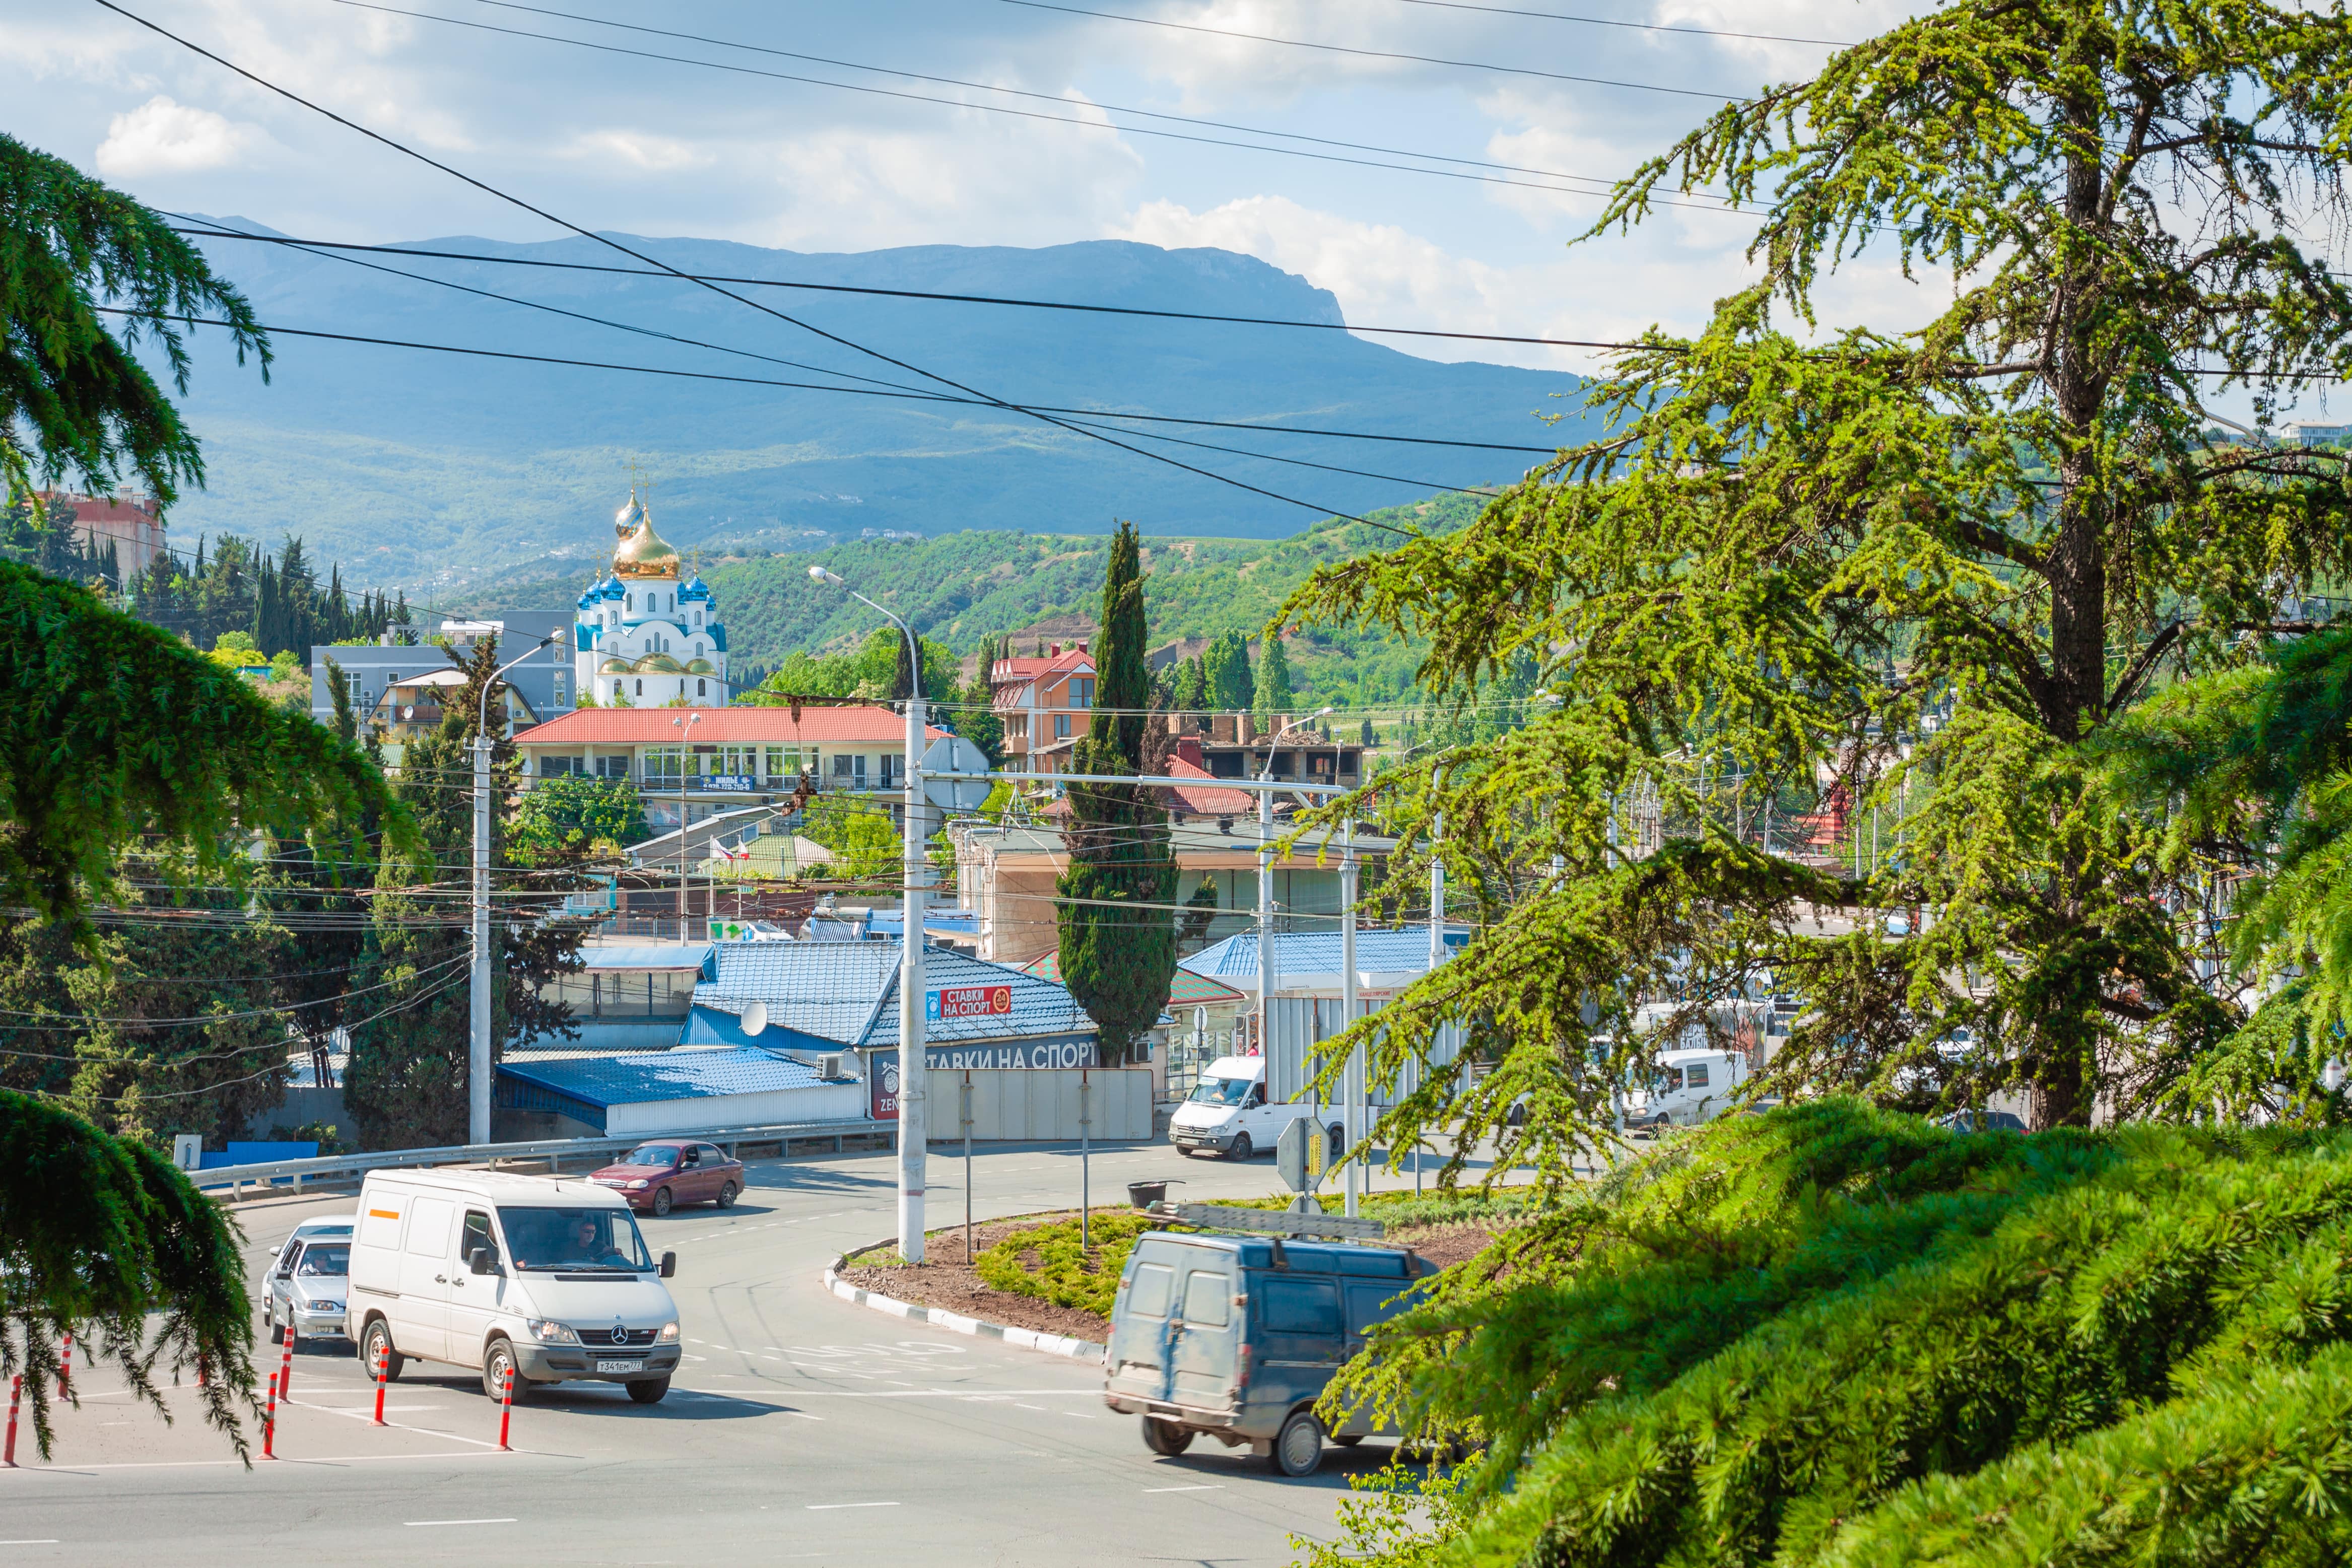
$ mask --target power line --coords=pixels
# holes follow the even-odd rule
[[[908,101],[938,105],[1099,131],[1112,132],[1572,195],[1606,195],[1617,183],[1612,176],[1597,176],[1427,152],[1090,101],[1103,111],[1367,152],[1458,165],[1459,169],[1440,169],[1211,137],[814,78],[476,22],[362,0],[335,0],[338,4],[507,36],[716,71]],[[482,4],[583,23],[919,81],[1067,105],[1071,100],[1058,95],[799,53],[745,42],[618,22],[500,0],[477,0]],[[1709,193],[1695,192],[1715,203],[1658,199],[1654,204],[1706,212],[1738,211]],[[1464,172],[1476,168],[1578,183],[1591,190]]]
[[[699,287],[837,344],[983,401],[1156,462],[1291,506],[1362,522],[1368,519],[1258,486],[1116,439],[1098,431],[1083,431],[1035,410],[1019,409],[976,389],[821,328],[710,283],[700,282]],[[686,276],[656,258],[556,215],[320,106],[125,9],[112,0],[97,0],[98,4],[282,97],[391,149],[556,225],[682,278]],[[1410,537],[1410,530],[1391,529]]]
[[[353,251],[667,279],[681,277],[696,281],[869,297],[914,299],[1186,321],[1575,349],[1620,350],[1633,346],[1615,341],[1569,340],[1527,335],[1473,332],[1266,318],[972,294],[807,282],[695,273],[672,273],[535,258],[488,256],[388,245],[369,245],[254,234],[229,229],[174,225],[175,232],[203,237],[232,239],[310,250]]]
[[[1397,3],[1439,8],[1669,34],[1822,46],[1833,48],[1855,47],[1846,42],[1674,25],[1628,21],[1467,3],[1467,0],[1397,0]]]
[[[1353,57],[1410,62],[1575,83],[1698,98],[1712,101],[1749,102],[1744,96],[1548,71],[1524,67],[1463,60],[1294,39],[1218,27],[1085,9],[1042,0],[999,0],[1005,5],[1098,19],[1112,20],[1202,35],[1225,37],[1278,46]]]
[[[1006,404],[989,398],[961,398],[926,392],[902,392],[668,368],[618,363],[271,325],[263,329],[272,334],[578,368],[963,406],[990,407],[1019,413],[1047,413],[1099,420],[1120,420],[1240,430],[1264,434],[1301,434],[1557,456],[1558,448],[1261,424],[1046,405]],[[117,307],[95,307],[103,313],[134,315],[198,326],[227,326],[216,319],[137,311]],[[1331,511],[1328,516],[1412,537],[1411,531],[1349,514]],[[1228,484],[1240,483],[1208,475]]]

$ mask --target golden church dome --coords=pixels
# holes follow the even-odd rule
[[[677,674],[687,673],[685,667],[667,653],[656,653],[646,656],[638,661],[635,667],[639,673]]]
[[[615,550],[613,570],[620,578],[677,578],[681,561],[677,550],[656,534],[648,515],[633,534],[621,540]]]

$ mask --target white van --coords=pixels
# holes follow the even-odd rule
[[[634,1401],[649,1405],[664,1398],[680,1357],[677,1308],[663,1281],[675,1272],[675,1253],[651,1257],[623,1195],[586,1181],[470,1170],[369,1172],[362,1184],[351,1253],[346,1328],[372,1377],[381,1354],[394,1379],[409,1358],[481,1370],[485,1392],[496,1399],[509,1369],[514,1373],[513,1398],[520,1403],[533,1384],[582,1380],[624,1383]]]
[[[1264,1058],[1230,1056],[1217,1059],[1204,1070],[1192,1095],[1172,1114],[1170,1129],[1171,1144],[1188,1154],[1204,1148],[1235,1160],[1246,1160],[1260,1151],[1271,1151],[1290,1122],[1315,1116],[1317,1107],[1302,1103],[1268,1104]],[[1345,1151],[1344,1125],[1335,1118],[1328,1126],[1334,1157]]]
[[[1742,1051],[1694,1047],[1660,1052],[1658,1074],[1647,1087],[1633,1091],[1628,1096],[1625,1115],[1626,1129],[1657,1129],[1670,1124],[1697,1125],[1727,1110],[1733,1092],[1749,1078],[1748,1059]]]

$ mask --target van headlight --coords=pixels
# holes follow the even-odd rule
[[[636,1178],[627,1183],[627,1190],[641,1190],[648,1186],[648,1181],[645,1178]]]
[[[534,1338],[541,1343],[576,1344],[580,1343],[572,1328],[564,1323],[550,1320],[528,1320],[525,1326]]]
[[[662,1343],[675,1343],[679,1337],[678,1322],[672,1321],[662,1325],[657,1337]]]

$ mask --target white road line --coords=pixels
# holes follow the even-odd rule
[[[1191,1485],[1142,1490],[1146,1495],[1163,1493],[1188,1492],[1213,1490],[1225,1490],[1220,1485]]]
[[[0,1546],[28,1544],[56,1544],[60,1543],[57,1538],[26,1538],[13,1540],[0,1540]]]
[[[410,1521],[404,1521],[404,1526],[409,1528],[489,1524],[517,1522],[514,1517],[501,1518],[484,1518]]]
[[[1016,1407],[1047,1414],[1045,1407],[1038,1406],[1016,1402]]]
[[[1092,1419],[1097,1417],[1091,1413],[1064,1411],[1063,1414],[1079,1418]]]
[[[825,1511],[889,1507],[901,1506],[898,1501],[872,1501],[818,1505],[804,1505],[810,1511]]]
[[[784,1413],[799,1418],[820,1422],[825,1418],[809,1413],[797,1411],[788,1411]]]

